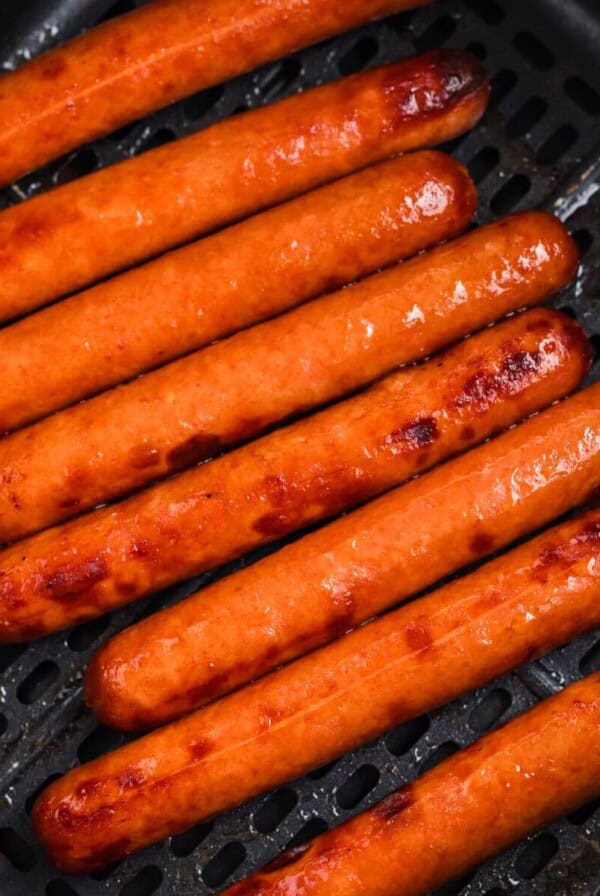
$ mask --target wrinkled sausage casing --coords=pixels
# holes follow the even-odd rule
[[[580,327],[558,313],[540,309],[458,346],[447,358],[399,374],[357,398],[249,444],[235,452],[169,480],[126,501],[22,541],[0,553],[0,637],[5,640],[26,639],[90,618],[201,570],[215,566],[260,545],[365,501],[426,467],[508,425],[576,386],[589,366],[589,345]]]
[[[0,78],[0,119],[4,125],[0,142],[0,185],[4,185],[33,169],[90,140],[113,131],[179,99],[306,46],[366,22],[409,8],[423,5],[429,0],[344,0],[343,4],[333,4],[328,0],[255,0],[241,8],[237,0],[159,0],[127,15],[116,18]]]
[[[584,501],[600,481],[600,386],[591,388],[488,443],[436,469],[275,554],[123,632],[103,647],[92,661],[87,674],[87,698],[101,719],[114,726],[132,729],[155,725],[208,701],[333,638],[450,573],[490,553]]]
[[[476,205],[476,192],[464,168],[445,155],[430,151],[404,157],[349,177],[159,259],[32,316],[0,332],[0,383],[6,382],[6,390],[0,390],[0,429],[8,430],[202,346],[208,342],[361,277],[442,240],[459,234],[469,224]],[[540,238],[545,241],[552,231],[548,227]]]
[[[69,870],[87,870],[173,833],[328,762],[395,725],[426,712],[600,623],[600,511],[561,526],[424,599],[404,607],[173,725],[76,770],[49,788],[36,809],[36,826],[53,859]]]
[[[261,872],[225,892],[223,896],[353,896],[359,893],[371,896],[423,896],[450,879],[458,878],[481,862],[549,822],[600,796],[600,674],[596,674],[565,689],[499,730],[452,756],[433,770],[343,826],[281,856]]]
[[[484,111],[489,94],[488,78],[477,59],[462,51],[442,49],[350,77],[225,120],[194,134],[64,185],[0,213],[1,321],[15,317],[118,271],[272,205],[395,154],[444,142],[473,126]]]
[[[541,301],[569,279],[577,263],[577,252],[563,226],[552,216],[536,212],[517,215],[481,229],[358,284],[240,334],[123,387],[0,441],[0,541],[11,541],[214,455],[223,447],[247,439],[277,421],[358,388],[400,364],[433,351],[508,311]],[[466,212],[456,212],[464,226],[475,199],[462,169],[453,169],[460,182],[456,192],[466,199]],[[58,377],[68,365],[55,365]]]

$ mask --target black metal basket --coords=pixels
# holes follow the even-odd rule
[[[599,631],[430,715],[416,719],[333,764],[98,874],[66,879],[47,863],[30,830],[29,811],[37,793],[62,772],[124,742],[124,735],[98,726],[81,701],[81,673],[90,655],[108,636],[154,609],[178,599],[227,571],[221,570],[125,610],[26,647],[0,647],[0,896],[193,896],[215,892],[268,861],[287,844],[301,842],[374,803],[402,783],[581,674],[600,668]],[[519,208],[544,206],[558,213],[573,232],[584,257],[577,283],[555,301],[584,325],[598,354],[600,343],[600,0],[443,0],[434,5],[353,32],[195,96],[73,153],[0,194],[0,207],[198,129],[232,113],[356,71],[441,45],[468,48],[482,58],[493,77],[493,100],[482,125],[447,148],[469,167],[480,191],[480,223]],[[437,896],[531,894],[550,896],[600,896],[600,805],[579,811],[489,863],[468,878],[443,888]],[[140,2],[100,0],[4,0],[0,7],[0,62],[10,66],[98,19],[132,9]],[[589,379],[600,377],[600,356]]]

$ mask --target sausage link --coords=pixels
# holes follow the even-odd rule
[[[354,379],[354,388],[390,368],[368,364],[369,342],[352,343],[339,325],[339,314],[358,317],[369,284],[308,306],[225,341],[0,441],[0,542],[10,541],[140,486],[167,473],[207,458],[221,447],[246,438],[302,407],[333,398]],[[464,168],[439,152],[423,152],[380,165],[294,203],[285,210],[266,214],[257,232],[246,224],[237,228],[240,240],[230,239],[229,263],[246,271],[248,289],[259,303],[284,295],[293,300],[364,273],[460,232],[468,225],[476,205],[476,193]],[[56,399],[57,380],[72,393],[83,370],[70,359],[51,368],[31,399],[29,378],[22,378],[19,412],[15,411],[15,388],[6,391],[4,420],[40,412]],[[54,332],[52,326],[35,342],[17,338],[18,349],[0,360],[5,373],[26,363],[39,366]],[[340,364],[327,366],[324,343]],[[222,275],[224,256],[210,252]],[[0,336],[0,343],[15,342],[10,329]],[[310,357],[320,373],[317,382],[307,362]],[[259,251],[268,236],[272,251]],[[73,337],[81,328],[65,324]],[[244,245],[248,263],[239,261]],[[224,310],[231,304],[221,293]],[[90,376],[103,376],[95,366]],[[324,342],[319,338],[324,328],[328,332]],[[108,367],[110,355],[99,366]]]
[[[141,9],[114,19],[0,78],[0,119],[3,124],[0,146],[0,187],[80,145],[115,130],[177,100],[345,30],[404,9],[423,5],[429,0],[344,0],[343,5],[326,0],[253,0],[240,6],[239,0],[157,0]]]
[[[422,896],[449,880],[458,878],[488,858],[555,819],[600,796],[600,673],[596,673],[549,699],[497,731],[466,748],[355,819],[301,847],[287,851],[258,874],[227,890],[222,896],[355,896]]]
[[[237,329],[270,316],[462,232],[471,219],[476,203],[476,192],[464,168],[442,153],[428,151],[408,156],[359,173],[159,259],[32,316],[0,332],[0,383],[7,385],[0,393],[0,429],[12,429],[188,352]],[[568,249],[566,236],[558,235],[558,225],[546,226],[541,240],[557,239]],[[563,274],[555,257],[546,267]],[[574,263],[571,251],[563,266]]]
[[[422,469],[508,425],[573,388],[589,368],[589,347],[581,328],[557,312],[535,310],[461,344],[441,359],[398,373],[366,393],[172,479],[126,501],[20,542],[0,554],[0,638],[9,640],[33,637],[100,614],[187,576],[215,566],[260,545],[357,504],[389,488]]]
[[[570,239],[555,218],[530,212],[480,230],[396,268],[238,335],[0,441],[0,542],[9,542],[139,487],[166,474],[192,465],[292,414],[327,401],[362,386],[401,363],[431,351],[507,310],[541,300],[569,276],[576,260]],[[542,247],[547,253],[534,269],[526,267]],[[506,290],[501,298],[496,294],[499,275],[505,276]]]
[[[151,727],[212,699],[325,642],[467,564],[495,550],[583,501],[600,479],[600,385],[586,391],[473,452],[455,460],[259,562],[128,629],[108,642],[92,660],[86,678],[86,698],[102,721],[121,728]]]
[[[102,721],[127,730],[153,726],[209,701],[334,638],[397,602],[501,547],[584,501],[600,480],[600,389],[597,385],[477,449],[458,458],[274,554],[130,628],[108,642],[92,660],[86,678],[87,700]]]
[[[600,514],[599,510],[557,528],[469,575],[364,627],[178,723],[68,774],[47,792],[37,810],[37,828],[54,861],[69,870],[84,871],[174,833],[322,765],[380,735],[385,730],[443,704],[600,623]],[[121,785],[131,779],[131,789]]]
[[[107,276],[255,212],[395,154],[446,141],[473,126],[485,109],[489,93],[488,79],[477,59],[459,50],[437,50],[326,85],[218,123],[202,131],[67,184],[0,213],[0,270],[3,282],[0,320],[15,317]]]

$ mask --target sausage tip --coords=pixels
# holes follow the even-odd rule
[[[442,87],[449,102],[456,102],[468,95],[483,89],[487,94],[491,90],[489,75],[477,57],[468,51],[451,48],[429,51],[432,62],[440,73]]]
[[[410,120],[440,114],[459,105],[466,100],[477,99],[473,124],[486,108],[490,91],[489,76],[477,58],[465,50],[432,50],[421,57],[422,75],[417,83],[406,77],[405,66],[401,63],[387,72],[384,87],[386,99],[392,104],[395,115],[395,120],[398,125]]]

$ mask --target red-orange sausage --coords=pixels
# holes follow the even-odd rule
[[[600,623],[600,511],[564,525],[433,594],[376,621],[172,726],[70,773],[46,792],[35,812],[36,828],[55,862],[70,871],[85,871],[174,833],[326,763],[400,723],[440,705]]]
[[[97,138],[172,102],[286,54],[366,22],[407,8],[421,6],[429,0],[344,0],[343,4],[326,0],[250,0],[242,5],[236,0],[156,0],[145,7],[108,22],[0,78],[0,120],[3,126],[0,141],[0,186],[90,140]]]
[[[63,412],[0,441],[0,544],[31,533],[217,453],[222,448],[248,438],[277,421],[359,387],[401,363],[428,352],[508,310],[544,299],[571,274],[576,260],[572,242],[555,218],[528,212],[487,227],[396,268],[240,334],[120,388]],[[466,222],[472,202],[458,186],[456,222]],[[498,295],[498,280],[504,277],[504,295]],[[464,175],[459,169],[452,169],[460,182]]]
[[[422,152],[374,167],[265,213],[98,286],[0,331],[0,390],[0,430],[9,430],[188,352],[239,328],[273,315],[461,232],[471,219],[476,203],[475,189],[463,167],[439,152]],[[561,278],[574,263],[574,252],[559,224],[541,219],[539,240],[552,255],[552,260],[538,266],[538,277],[548,269],[548,279]]]
[[[223,896],[390,896],[422,896],[448,880],[458,878],[478,864],[537,829],[600,795],[600,672],[564,690],[506,726],[456,754],[423,777],[391,795],[368,812],[306,845],[285,852],[267,868],[226,891]]]
[[[156,149],[12,207],[0,214],[1,321],[20,315],[51,300],[231,222],[396,153],[444,142],[472,127],[483,112],[489,93],[488,78],[476,59],[461,51],[439,50],[339,81],[218,123],[194,135]]]
[[[159,485],[122,503],[29,538],[0,553],[0,640],[27,639],[97,615],[172,582],[225,561],[273,539],[359,503],[516,420],[572,389],[588,370],[589,349],[582,330],[567,317],[541,309],[510,321],[458,346],[442,358],[399,373],[364,394]]]
[[[600,482],[600,384],[580,393],[483,446],[444,465],[230,577],[212,585],[188,599],[126,630],[103,647],[89,666],[86,683],[87,700],[104,722],[127,729],[153,726],[208,701],[333,638],[455,570],[485,556],[582,502]]]
[[[408,307],[404,272],[394,275],[336,294],[237,335],[124,386],[62,412],[0,441],[0,543],[28,534],[217,453],[224,446],[246,439],[278,420],[364,384],[407,358],[404,345],[398,340],[380,357],[370,338],[349,339],[346,321],[359,327],[371,305],[378,309],[377,283],[395,284],[401,302]],[[289,224],[270,243],[281,252],[295,242],[296,249],[288,251],[280,289],[296,298],[331,276],[333,284],[354,273],[361,273],[465,229],[476,206],[475,191],[464,168],[438,152],[422,152],[367,170],[305,200],[299,200],[286,213]],[[67,359],[34,391],[38,409],[42,392],[54,400],[57,377],[78,387],[76,373]],[[276,263],[263,272],[262,265],[272,256],[266,251],[260,264],[251,259],[247,274],[262,273],[250,289],[262,294],[276,276]],[[22,378],[23,408],[31,414],[30,381]],[[19,367],[32,353],[31,343],[22,343],[18,352]],[[245,250],[261,251],[253,238]],[[269,224],[261,225],[262,238],[268,237]],[[15,399],[13,388],[4,400]]]

